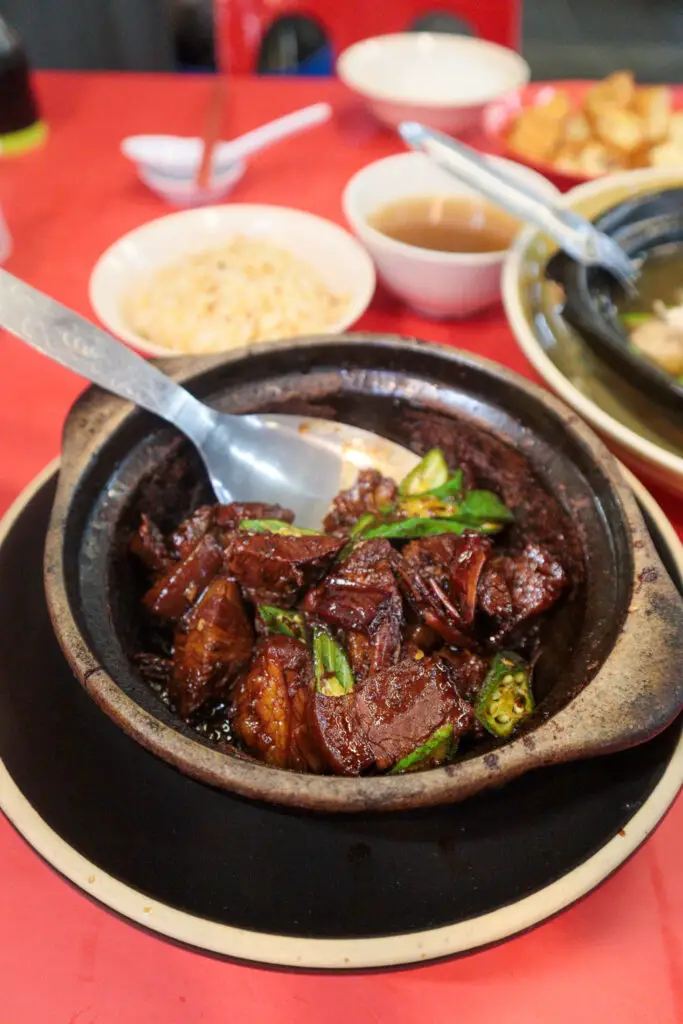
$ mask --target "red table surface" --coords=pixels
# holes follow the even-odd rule
[[[682,1024],[683,1015],[683,804],[680,799],[651,841],[597,892],[553,921],[502,946],[463,959],[399,973],[359,976],[318,976],[274,972],[223,962],[173,946],[118,919],[64,883],[0,818],[0,1024],[168,1024],[233,1021],[243,1024],[336,1024],[489,1022],[508,1024],[599,1022]],[[51,137],[43,150],[0,165],[0,200],[15,241],[8,269],[86,315],[91,315],[87,294],[89,272],[100,253],[121,234],[169,211],[137,179],[118,149],[124,135],[147,132],[197,134],[209,94],[209,81],[200,77],[91,75],[44,73],[36,81]],[[233,200],[294,205],[342,223],[340,193],[347,179],[365,163],[401,149],[395,137],[372,123],[334,81],[246,79],[230,85],[224,137],[232,136],[305,104],[326,98],[336,107],[334,122],[257,157],[233,194]],[[36,473],[58,453],[62,420],[83,382],[4,334],[0,340],[0,510],[4,510]],[[364,329],[420,336],[480,353],[532,378],[534,373],[517,347],[500,308],[463,323],[439,324],[424,321],[381,294],[359,324]],[[657,490],[655,495],[683,535],[682,502]]]

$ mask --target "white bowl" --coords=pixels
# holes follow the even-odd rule
[[[453,135],[465,134],[480,126],[486,104],[524,86],[529,81],[530,69],[526,61],[514,51],[480,39],[444,33],[403,33],[372,38],[353,45],[342,53],[337,62],[337,74],[349,88],[363,97],[377,118],[393,128],[404,120],[416,120]]]
[[[364,312],[372,299],[376,282],[374,266],[364,249],[342,228],[327,220],[299,210],[267,205],[232,204],[182,211],[154,220],[128,233],[107,249],[98,260],[90,276],[89,297],[94,312],[108,330],[147,355],[158,357],[181,356],[188,354],[148,342],[129,327],[122,314],[122,302],[127,292],[144,276],[186,255],[224,244],[237,235],[265,238],[307,262],[328,289],[349,296],[349,302],[340,318],[326,329],[331,333],[340,333],[348,329]]]
[[[546,384],[594,428],[618,456],[631,467],[683,497],[683,455],[647,436],[649,423],[642,419],[643,433],[622,422],[615,413],[601,406],[567,377],[548,354],[548,339],[542,339],[536,327],[527,314],[521,288],[526,252],[537,239],[539,231],[529,226],[518,237],[507,257],[503,274],[503,301],[510,326],[522,351]],[[594,217],[616,203],[642,193],[683,185],[683,169],[647,168],[614,174],[582,184],[561,196],[560,205],[569,208],[578,208],[585,216]]]
[[[125,138],[121,145],[122,154],[133,163],[140,178],[148,187],[163,199],[175,206],[196,206],[214,204],[226,197],[246,171],[246,164],[241,161],[234,161],[229,155],[231,143],[221,143],[216,146],[209,184],[204,188],[198,188],[195,180],[201,158],[203,144],[200,139],[161,135],[139,135]]]
[[[351,178],[343,193],[344,213],[353,231],[368,249],[386,286],[420,314],[437,319],[464,318],[500,300],[501,272],[507,251],[475,253],[450,253],[419,248],[392,239],[370,226],[367,218],[383,205],[405,197],[444,195],[480,197],[478,193],[439,168],[425,154],[409,151],[371,163]],[[548,198],[559,194],[549,181],[530,169],[510,161],[491,157],[493,163],[504,166],[524,183]]]

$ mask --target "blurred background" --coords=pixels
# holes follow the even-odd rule
[[[138,70],[142,71],[207,70],[214,67],[212,0],[67,0],[1,0],[0,13],[23,37],[30,61],[35,68]],[[524,0],[522,52],[531,65],[533,78],[600,77],[619,67],[630,67],[641,82],[683,82],[683,2],[679,0]],[[332,62],[325,38],[315,24],[299,19],[284,19],[264,40],[260,63],[261,72],[329,74]],[[436,12],[413,27],[445,31],[462,31],[466,27],[456,19]]]

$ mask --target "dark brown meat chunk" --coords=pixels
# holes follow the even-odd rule
[[[345,562],[336,568],[315,588],[309,591],[303,603],[304,610],[320,617],[330,625],[357,634],[365,634],[371,639],[365,650],[366,657],[361,661],[361,643],[356,639],[352,661],[356,673],[362,677],[396,662],[400,653],[403,623],[403,602],[392,568],[396,555],[390,543],[385,539],[374,539],[358,545]]]
[[[303,590],[318,581],[344,545],[344,539],[319,535],[292,536],[284,535],[239,533],[234,538],[227,556],[230,574],[236,578],[247,595],[255,604],[271,604],[286,608],[293,607]]]
[[[461,625],[468,626],[473,622],[476,606],[478,580],[488,555],[492,548],[492,540],[475,533],[460,535],[446,534],[427,537],[412,542],[404,548],[403,556],[408,563],[415,568],[430,585],[436,597],[440,591],[446,594],[457,613],[457,619]],[[438,584],[438,590],[434,588],[432,580]]]
[[[267,763],[282,768],[321,771],[323,766],[320,756],[311,745],[308,734],[308,704],[313,692],[312,683],[313,668],[310,652],[304,643],[291,637],[277,635],[260,642],[255,658],[248,673],[238,684],[234,699],[235,710],[232,722],[235,731],[250,752]]]
[[[189,556],[197,545],[215,524],[215,505],[201,506],[179,525],[171,536],[170,543],[178,559],[183,560]]]
[[[225,529],[237,529],[241,520],[246,519],[276,519],[291,524],[294,520],[294,513],[290,510],[284,508],[278,504],[271,504],[260,502],[234,502],[227,505],[216,505],[216,521],[218,526]]]
[[[480,609],[496,621],[496,638],[501,639],[516,625],[550,609],[556,602],[569,580],[561,563],[540,545],[529,542],[520,553],[512,555],[499,555],[489,558],[481,575],[478,591]]]
[[[208,701],[224,695],[231,684],[251,659],[254,637],[253,627],[246,614],[237,583],[223,577],[216,577],[211,582],[184,621],[176,628],[174,647],[174,668],[169,690],[182,717],[186,718]]]
[[[437,633],[418,618],[417,621],[409,622],[406,629],[405,638],[405,645],[411,647],[411,657],[418,649],[424,653],[430,653],[441,645],[442,639]]]
[[[487,555],[491,548],[491,541],[477,534],[466,534],[462,536],[443,534],[412,541],[405,548],[398,564],[398,573],[403,591],[415,611],[425,623],[448,643],[457,646],[476,647],[476,641],[471,634],[477,591],[477,582]]]
[[[173,559],[168,549],[164,538],[161,532],[154,522],[146,515],[142,513],[141,520],[137,533],[133,535],[130,544],[130,549],[156,577],[167,573],[172,564]]]
[[[308,709],[309,725],[311,740],[320,752],[325,766],[335,774],[356,775],[369,768],[374,762],[373,752],[365,738],[358,720],[355,693],[339,697],[332,697],[316,692],[312,696]]]
[[[383,477],[377,470],[367,469],[360,472],[357,480],[351,488],[338,494],[333,500],[332,507],[324,521],[325,532],[333,533],[352,526],[363,515],[369,513],[375,514],[384,506],[392,505],[396,499],[397,487],[393,480]]]
[[[305,610],[318,615],[331,625],[344,629],[367,631],[376,617],[380,605],[398,591],[391,565],[395,556],[390,543],[384,539],[375,539],[359,544],[342,564],[335,566],[319,585],[308,592],[303,605]]]
[[[512,598],[506,577],[503,572],[499,560],[494,558],[485,566],[479,581],[478,590],[479,607],[488,615],[494,618],[502,620],[508,620],[512,618],[513,614]]]
[[[438,727],[449,722],[454,725],[454,734],[459,737],[473,728],[473,712],[471,706],[462,699],[456,687],[456,673],[448,661],[438,657],[425,657],[420,660],[407,660],[370,678],[356,696],[356,711],[360,728],[371,747],[378,769],[386,769],[424,743]]]
[[[478,583],[487,558],[492,550],[492,541],[477,534],[469,534],[457,539],[462,542],[449,566],[449,593],[458,610],[462,623],[470,627],[474,620],[477,604]]]
[[[402,558],[397,567],[397,572],[402,591],[416,614],[422,619],[424,623],[448,643],[457,646],[476,646],[475,641],[465,633],[461,627],[458,612],[436,580],[423,577],[419,570]]]
[[[211,530],[215,530],[220,540],[225,544],[231,533],[237,529],[242,519],[258,519],[262,518],[277,519],[289,523],[293,522],[294,514],[290,511],[279,506],[258,502],[234,502],[227,505],[203,505],[179,525],[172,535],[171,544],[179,559],[183,559],[187,557],[202,538]]]
[[[483,683],[488,671],[488,663],[476,654],[468,651],[455,651],[446,648],[440,651],[440,656],[449,662],[454,672],[454,684],[460,696],[471,703],[474,701]]]
[[[148,609],[156,615],[173,621],[179,619],[188,611],[202,591],[219,571],[223,561],[223,550],[218,541],[208,533],[181,563],[174,563],[169,572],[157,582],[144,598],[144,602]]]
[[[344,633],[345,648],[356,684],[361,684],[366,677],[373,659],[373,654],[370,636],[365,632],[349,630]]]

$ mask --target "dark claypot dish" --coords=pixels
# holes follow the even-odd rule
[[[252,350],[248,355],[170,364],[169,371],[215,405],[232,412],[281,409],[340,419],[377,432],[422,453],[437,444],[457,450],[467,436],[471,448],[488,452],[478,485],[494,484],[508,463],[560,502],[556,542],[565,523],[564,548],[575,546],[572,589],[541,624],[534,678],[537,708],[505,744],[489,738],[462,748],[450,763],[415,774],[344,777],[305,774],[262,764],[228,741],[216,743],[208,718],[196,727],[180,718],[145,681],[136,666],[136,655],[155,648],[154,626],[141,612],[141,598],[149,584],[128,547],[145,511],[170,528],[210,496],[194,455],[173,433],[146,414],[93,388],[74,406],[65,429],[63,466],[46,549],[46,590],[56,632],[76,674],[93,698],[137,741],[196,778],[252,797],[319,810],[395,809],[455,801],[542,765],[607,752],[646,740],[667,725],[680,710],[683,688],[671,669],[683,640],[683,613],[680,600],[657,558],[633,499],[610,455],[596,438],[554,399],[502,368],[453,350],[390,338],[363,336],[354,338],[308,339]],[[535,530],[533,507],[514,509],[528,531]]]
[[[561,252],[549,261],[546,274],[563,287],[565,298],[562,314],[602,359],[629,382],[654,401],[678,423],[683,422],[683,377],[667,373],[655,362],[642,356],[629,341],[629,334],[620,315],[623,294],[613,278],[598,267],[585,267]],[[596,227],[617,240],[630,256],[651,266],[676,258],[677,264],[683,260],[683,189],[671,189],[655,193],[641,195],[618,204],[595,220]]]

